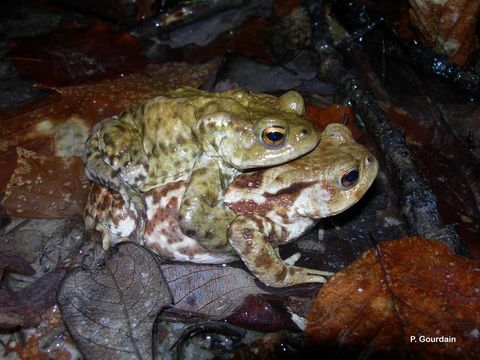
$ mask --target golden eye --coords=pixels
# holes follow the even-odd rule
[[[286,131],[284,127],[280,126],[270,126],[263,130],[262,135],[262,139],[264,143],[270,146],[278,146],[284,143],[286,136]]]
[[[356,185],[359,179],[359,171],[357,167],[355,167],[345,172],[342,176],[340,180],[340,183],[343,189],[346,190],[351,188]]]

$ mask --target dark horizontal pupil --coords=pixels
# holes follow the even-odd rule
[[[351,171],[345,175],[345,180],[350,183],[357,181],[359,174],[358,170],[353,170]]]
[[[267,133],[267,137],[270,141],[275,142],[279,141],[283,138],[283,134],[280,132],[274,131]]]

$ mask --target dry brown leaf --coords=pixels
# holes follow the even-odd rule
[[[22,148],[18,148],[17,166],[11,179],[7,186],[5,198],[2,205],[7,214],[14,216],[45,218],[59,218],[82,216],[83,210],[90,186],[88,180],[84,174],[84,168],[83,159],[79,157],[42,156]]]
[[[56,89],[58,94],[20,108],[0,114],[0,169],[0,192],[4,191],[14,169],[16,156],[16,147],[20,147],[37,152],[42,155],[81,156],[85,139],[91,126],[98,121],[107,117],[119,114],[123,109],[153,95],[182,86],[198,87],[202,85],[211,71],[215,70],[215,65],[210,64],[196,65],[181,63],[168,63],[161,65],[149,65],[144,71],[116,79],[106,80],[93,84],[60,88]]]
[[[410,12],[411,22],[420,34],[424,45],[431,47],[439,53],[447,56],[459,65],[465,65],[469,60],[471,55],[478,47],[478,39],[476,35],[476,30],[480,7],[480,0],[409,0],[411,7]]]
[[[138,244],[126,241],[112,249],[104,267],[99,269],[77,269],[66,276],[60,287],[58,298],[64,322],[85,359],[152,359],[152,336],[153,324],[159,311],[171,303],[171,297],[164,279],[153,255]]]
[[[382,243],[377,251],[373,250],[368,251],[352,264],[337,274],[320,290],[315,304],[308,318],[306,332],[309,343],[316,347],[343,350],[354,350],[365,355],[389,353],[401,358],[429,359],[433,357],[474,359],[480,357],[479,337],[480,323],[480,263],[455,255],[441,242],[416,237]],[[441,337],[454,337],[456,342],[422,342],[420,336],[430,339]]]
[[[162,264],[161,268],[172,293],[174,308],[180,310],[204,315],[218,319],[226,317],[232,313],[237,307],[241,305],[246,297],[253,294],[265,293],[261,289],[257,287],[253,277],[244,270],[232,267],[207,265],[187,264],[183,265],[175,264]]]

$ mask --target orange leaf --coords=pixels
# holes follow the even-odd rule
[[[317,128],[321,131],[330,123],[342,123],[346,124],[351,131],[353,136],[355,140],[359,139],[364,132],[358,127],[357,127],[353,121],[353,113],[352,108],[345,105],[335,104],[331,105],[326,108],[321,108],[310,103],[307,107],[305,116],[314,123]]]
[[[394,353],[397,357],[412,357],[426,360],[434,357],[449,358],[480,358],[479,340],[480,320],[480,263],[455,255],[441,242],[415,237],[382,243],[377,250],[367,251],[356,261],[333,277],[331,281],[320,290],[315,304],[309,316],[306,329],[307,339],[314,347],[355,350],[364,354]],[[452,340],[456,342],[428,342],[428,340]]]
[[[18,147],[18,157],[17,166],[11,179],[7,186],[6,195],[2,205],[4,209],[9,215],[26,217],[59,218],[78,216],[82,216],[85,203],[90,188],[88,180],[84,174],[84,166],[82,157],[70,157],[42,156],[30,151]]]
[[[411,7],[410,12],[411,22],[420,34],[422,42],[427,46],[433,47],[438,53],[448,56],[454,62],[462,66],[466,64],[474,51],[478,49],[478,39],[476,33],[478,18],[480,14],[480,1],[476,0],[409,0]]]

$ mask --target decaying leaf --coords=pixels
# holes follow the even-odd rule
[[[75,256],[78,252],[81,245],[85,241],[83,219],[34,219],[30,218],[24,219],[14,219],[12,226],[6,229],[6,233],[0,237],[0,254],[14,258],[22,258],[36,271],[35,275],[31,274],[27,277],[16,272],[14,273],[10,272],[5,280],[9,289],[16,291],[23,289],[30,283],[52,269],[73,266],[75,262]]]
[[[289,330],[298,331],[299,329],[297,325],[292,321],[292,316],[291,314],[284,304],[284,299],[270,295],[261,295],[249,295],[241,305],[240,307],[236,308],[232,314],[226,318],[228,323],[261,331],[272,331]]]
[[[24,221],[18,220],[20,224],[14,223],[12,229],[6,227],[5,232],[0,238],[0,253],[5,256],[16,257],[22,258],[30,264],[36,261],[41,251],[41,247],[44,241],[44,235],[37,228],[37,232],[31,228],[24,230],[23,227],[29,225],[30,219],[22,220]]]
[[[42,323],[36,327],[34,332],[30,329],[26,329],[20,333],[12,333],[9,338],[2,338],[5,345],[4,352],[5,359],[13,359],[58,360],[77,360],[81,358],[78,350],[74,345],[74,341],[68,334],[63,323],[58,306],[52,306],[41,315]],[[22,340],[18,341],[19,337]]]
[[[10,329],[18,326],[25,327],[31,327],[36,325],[41,321],[40,316],[43,311],[47,309],[55,303],[56,292],[59,284],[65,274],[65,270],[58,270],[49,273],[39,279],[26,288],[17,292],[13,292],[2,289],[0,291],[0,329]]]
[[[172,293],[174,306],[178,310],[200,314],[219,319],[230,315],[244,300],[248,295],[264,293],[255,283],[254,278],[244,270],[231,267],[223,266],[188,264],[183,265],[175,264],[162,264],[161,268]]]
[[[410,13],[411,21],[414,27],[418,30],[425,45],[433,48],[435,51],[448,57],[456,63],[460,65],[465,65],[469,60],[471,55],[478,47],[478,39],[476,34],[477,22],[480,11],[480,0],[408,0],[411,6]]]
[[[2,279],[4,271],[6,270],[24,275],[32,275],[36,272],[30,265],[27,261],[19,256],[13,256],[7,255],[0,253],[0,280]]]
[[[441,242],[416,237],[382,243],[376,250],[368,251],[352,264],[337,274],[320,290],[315,304],[308,318],[306,332],[309,343],[319,348],[354,349],[362,354],[389,353],[402,357],[428,359],[436,357],[449,358],[479,358],[480,352],[478,345],[480,325],[480,263],[455,255]]]
[[[168,63],[160,65],[149,65],[144,71],[132,74],[121,78],[105,80],[94,84],[66,87],[56,89],[58,94],[20,108],[0,114],[0,169],[0,191],[4,191],[6,185],[10,178],[16,163],[16,148],[21,147],[38,153],[42,155],[82,156],[83,146],[78,146],[86,136],[91,126],[98,121],[110,116],[117,115],[125,108],[153,95],[182,86],[198,87],[203,84],[210,72],[217,67],[211,64],[195,65],[180,63]]]
[[[73,157],[41,156],[36,153],[17,147],[17,166],[12,177],[7,186],[5,198],[2,205],[7,213],[14,216],[50,218],[82,216],[85,203],[90,187],[88,180],[84,174],[84,166],[82,157]]]
[[[64,320],[69,331],[75,340],[85,359],[148,359],[152,357],[152,331],[154,320],[161,309],[171,303],[171,297],[167,286],[154,257],[142,247],[134,243],[126,242],[112,249],[112,255],[107,259],[103,268],[86,270],[78,269],[68,274],[60,287],[58,298]]]

